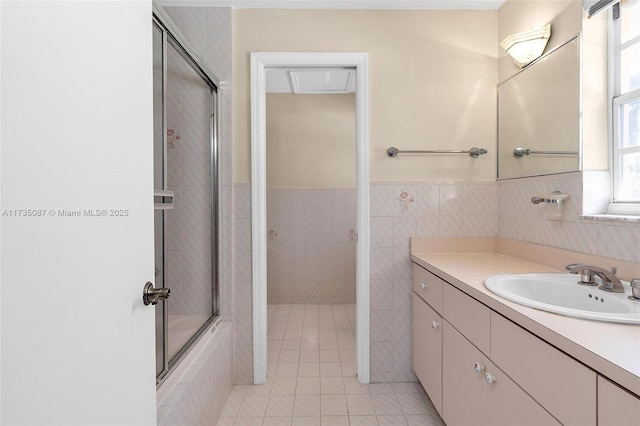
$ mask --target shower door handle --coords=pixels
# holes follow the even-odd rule
[[[156,305],[159,300],[166,300],[170,295],[170,288],[155,288],[151,282],[147,282],[143,289],[143,303],[146,305]]]

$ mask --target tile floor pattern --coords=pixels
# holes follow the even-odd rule
[[[360,384],[355,377],[355,305],[268,305],[268,379],[265,385],[234,386],[217,423],[218,426],[241,425],[337,425],[412,426],[416,425],[439,426],[444,425],[422,387],[417,383],[406,383]]]

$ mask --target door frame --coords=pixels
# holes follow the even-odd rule
[[[254,384],[266,383],[267,369],[267,249],[266,194],[266,73],[267,69],[290,68],[354,68],[356,72],[356,176],[357,210],[356,285],[356,356],[358,380],[362,383],[370,383],[369,339],[369,265],[370,261],[369,174],[369,104],[368,81],[368,53],[277,53],[251,52],[251,177],[252,227],[252,283],[253,305],[253,352]]]

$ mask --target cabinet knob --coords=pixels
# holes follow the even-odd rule
[[[483,364],[476,362],[474,366],[474,371],[478,374],[482,373],[485,371],[485,367]]]
[[[491,374],[489,373],[485,373],[485,379],[487,383],[488,384],[490,385],[496,382],[497,380],[497,378]]]
[[[420,283],[420,288],[422,289],[426,289],[427,287],[427,285],[423,282]]]
[[[439,327],[440,325],[440,323],[434,320],[432,323],[432,328],[435,329]]]

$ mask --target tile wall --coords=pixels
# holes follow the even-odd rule
[[[268,280],[268,304],[355,304],[356,262],[356,189],[268,189],[267,194],[267,216],[268,238],[267,242]]]
[[[497,232],[497,185],[493,182],[448,183],[428,182],[415,183],[372,183],[370,188],[371,206],[371,282],[370,293],[371,313],[370,318],[371,382],[400,382],[417,380],[412,368],[412,321],[411,308],[412,274],[409,246],[411,237],[418,236],[445,237],[495,237]]]
[[[219,193],[219,232],[221,252],[219,256],[220,282],[220,312],[226,320],[233,320],[233,231],[232,160],[231,104],[232,52],[232,17],[233,12],[231,8],[189,7],[168,6],[163,8],[179,31],[183,34],[190,46],[210,73],[221,82],[218,93],[220,106],[219,117],[218,149],[219,177],[218,187]]]
[[[179,380],[173,391],[159,405],[157,411],[157,424],[161,426],[184,425],[215,425],[233,386],[233,353],[232,348],[233,332],[231,323],[223,323],[193,363],[189,367]]]
[[[506,238],[633,262],[640,262],[640,222],[605,221],[580,218],[583,202],[583,180],[580,172],[539,177],[498,181],[498,237]],[[531,204],[531,197],[550,193],[556,190],[570,194],[563,209],[562,221],[552,221],[544,218],[545,209],[550,207],[542,204],[537,205]]]
[[[235,184],[233,188],[234,220],[234,237],[233,258],[234,280],[233,288],[234,294],[235,362],[235,374],[236,384],[253,384],[252,309],[252,297],[251,218],[251,192],[248,184]]]
[[[233,12],[231,8],[188,7],[164,7],[172,22],[185,37],[209,72],[221,83],[218,92],[220,109],[218,119],[218,158],[219,226],[220,250],[218,254],[220,285],[220,314],[226,322],[216,334],[215,348],[205,363],[196,362],[189,371],[203,371],[194,376],[190,385],[178,384],[170,395],[174,404],[171,409],[159,407],[158,424],[215,424],[235,380],[236,337],[234,318],[234,240],[233,235],[234,215],[232,179],[231,87],[232,67],[232,24]],[[176,204],[183,203],[178,196]],[[186,209],[186,204],[179,208]],[[185,263],[183,271],[188,267]]]

